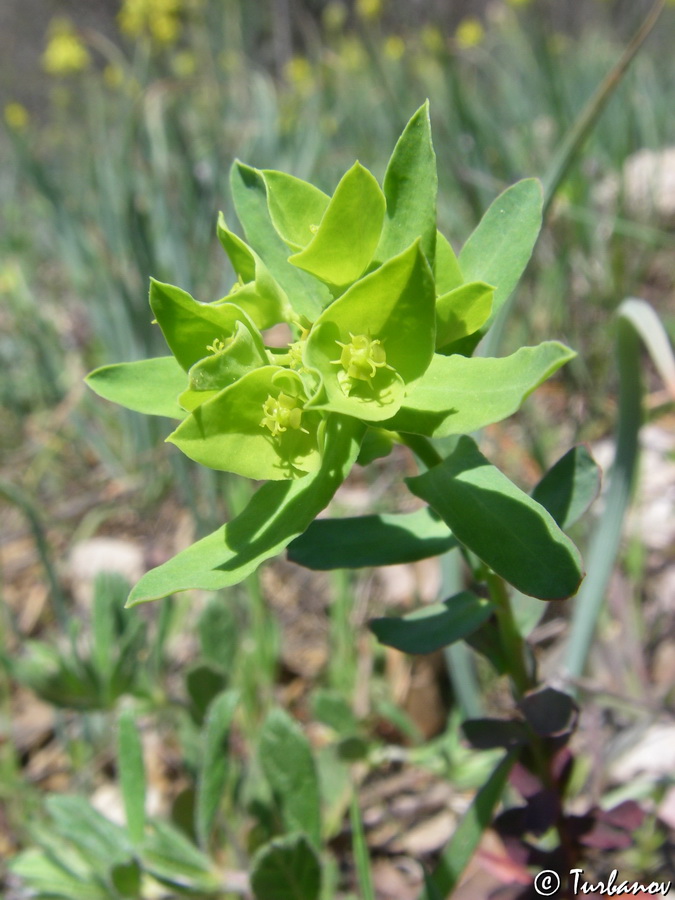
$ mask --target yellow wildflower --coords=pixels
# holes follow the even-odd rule
[[[358,16],[365,21],[373,21],[380,17],[383,5],[382,0],[356,0],[356,11]]]
[[[17,102],[9,102],[4,109],[4,118],[7,125],[11,130],[18,132],[24,131],[27,127],[29,122],[29,114],[25,106]]]
[[[188,51],[181,51],[172,56],[171,61],[171,67],[177,78],[181,79],[191,77],[196,72],[196,59],[194,54]]]
[[[443,51],[445,42],[442,34],[438,27],[431,25],[425,25],[421,30],[420,34],[422,43],[426,50],[432,53],[437,54]]]
[[[336,0],[329,0],[322,13],[322,20],[324,28],[328,31],[338,32],[344,27],[347,16],[347,10],[345,4]]]
[[[483,41],[485,34],[485,30],[481,22],[477,18],[471,17],[467,17],[461,21],[455,33],[455,39],[458,46],[462,49],[466,49],[474,47],[478,45]]]
[[[169,44],[174,42],[179,35],[180,25],[181,4],[180,0],[124,0],[122,7],[118,15],[118,20],[120,28],[124,33],[133,38],[137,38],[145,35],[162,44]]]
[[[312,68],[310,62],[304,57],[296,56],[289,60],[285,67],[285,76],[290,83],[297,87],[307,87],[311,85],[312,77]]]
[[[55,18],[50,24],[48,42],[42,57],[42,66],[48,74],[56,76],[63,76],[72,74],[86,69],[90,63],[90,55],[70,21],[66,18]]]
[[[383,49],[386,56],[395,61],[401,60],[405,52],[405,45],[403,39],[397,35],[389,35],[385,40]]]

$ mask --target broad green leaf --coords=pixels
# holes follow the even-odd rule
[[[120,714],[118,721],[118,759],[119,777],[129,837],[136,846],[143,841],[145,827],[145,809],[146,783],[142,744],[139,732],[132,709],[124,709]]]
[[[9,867],[13,874],[22,879],[31,890],[32,897],[36,892],[39,897],[48,897],[52,900],[97,900],[109,900],[108,891],[97,884],[93,877],[90,881],[85,882],[70,873],[46,854],[38,850],[28,850],[21,853],[13,860],[9,861]]]
[[[420,900],[432,900],[449,897],[459,881],[463,872],[473,856],[485,831],[492,823],[495,809],[500,800],[506,786],[509,774],[517,758],[517,752],[510,752],[503,757],[474,798],[448,843],[442,851],[436,867],[428,879],[430,883],[421,895]]]
[[[321,839],[321,804],[318,777],[309,741],[299,725],[280,707],[271,710],[264,722],[259,736],[258,753],[262,769],[279,805],[286,828],[290,831],[300,831],[306,834],[315,847],[319,848]]]
[[[368,622],[368,626],[380,643],[410,654],[427,654],[447,646],[468,636],[482,625],[490,617],[495,607],[491,601],[480,598],[468,591],[464,591],[440,603],[427,605],[403,617],[384,617],[372,619]]]
[[[173,356],[167,356],[138,361],[109,365],[96,369],[86,377],[85,381],[92,390],[103,398],[119,404],[129,409],[149,415],[157,415],[169,418],[181,419],[185,417],[185,412],[178,403],[177,397],[187,386],[186,374]]]
[[[197,662],[188,669],[185,677],[186,687],[190,703],[190,712],[195,722],[201,724],[205,718],[208,708],[212,702],[227,686],[227,678],[221,666],[218,666],[211,662]]]
[[[374,176],[357,162],[342,178],[310,243],[302,250],[288,259],[292,264],[332,286],[343,288],[358,279],[365,271],[372,259],[381,235],[386,205],[384,196]]]
[[[548,510],[558,525],[564,530],[568,529],[582,516],[599,494],[602,472],[586,447],[581,444],[570,449],[543,477],[532,492],[532,497]]]
[[[236,616],[231,606],[219,596],[212,599],[205,608],[199,618],[198,629],[201,647],[201,654],[204,659],[216,665],[226,673],[231,673],[240,639]]]
[[[322,379],[321,389],[310,401],[310,407],[323,408],[371,421],[387,419],[397,410],[403,400],[404,386],[423,375],[433,357],[435,326],[433,277],[417,242],[402,253],[359,281],[325,310],[313,326],[304,348],[305,365],[319,372]]]
[[[270,217],[264,177],[260,171],[236,161],[231,168],[230,183],[236,210],[249,244],[259,255],[274,278],[282,288],[295,312],[313,321],[324,307],[334,299],[326,286],[288,262],[288,248],[275,229]]]
[[[380,240],[375,255],[376,259],[384,261],[402,252],[417,239],[421,237],[421,248],[430,264],[433,268],[436,240],[436,199],[438,186],[435,155],[432,143],[428,100],[411,118],[398,141],[388,164],[383,183],[383,188],[386,201],[386,214]]]
[[[307,246],[313,238],[331,199],[323,192],[310,183],[289,174],[272,170],[261,170],[267,189],[268,206],[271,219],[278,233],[291,249],[297,251]]]
[[[319,426],[323,423],[321,415],[315,411],[302,409],[306,399],[301,379],[296,373],[280,367],[266,366],[250,372],[195,409],[167,439],[189,457],[202,465],[256,479],[283,480],[300,477],[318,470],[321,463]]]
[[[310,569],[321,570],[389,565],[416,561],[441,554],[455,546],[456,542],[443,521],[428,506],[412,513],[370,515],[337,519],[317,519],[297,538],[288,547],[288,559]]]
[[[251,866],[251,886],[256,900],[318,900],[321,892],[321,865],[316,851],[304,835],[294,834],[275,839],[261,848],[254,857]]]
[[[465,280],[462,274],[457,257],[448,240],[437,230],[436,241],[436,249],[434,263],[434,273],[437,295],[443,295],[461,286]]]
[[[182,367],[187,371],[196,363],[212,354],[222,354],[226,359],[238,325],[247,329],[250,335],[250,358],[249,369],[267,360],[262,338],[256,327],[243,310],[233,303],[201,303],[180,288],[151,279],[150,305],[170,349]],[[240,352],[237,366],[242,364]]]
[[[549,513],[539,504],[516,486],[481,454],[475,442],[467,436],[462,436],[449,456],[441,463],[421,475],[406,480],[412,492],[430,504],[438,511],[457,539],[508,582],[524,593],[544,600],[563,599],[576,593],[582,577],[582,562],[576,547],[558,527]]]
[[[450,344],[476,332],[489,318],[492,307],[494,289],[483,282],[469,282],[441,295],[436,302],[436,348],[443,348]]]
[[[473,432],[513,414],[532,391],[565,363],[574,357],[575,353],[558,342],[545,342],[535,347],[524,347],[508,357],[498,358],[468,358],[458,355],[446,357],[436,354],[423,378],[416,383],[406,397],[404,405],[394,418],[385,423],[386,428],[403,432],[418,433],[436,437]]]
[[[247,313],[258,328],[263,329],[286,319],[291,310],[286,295],[269,271],[257,253],[227,227],[223,214],[220,212],[217,225],[217,235],[230,260],[239,280],[233,287],[231,292],[222,302],[229,301],[235,303]]]
[[[497,313],[513,291],[521,277],[530,258],[541,227],[542,217],[543,194],[540,182],[535,179],[525,179],[508,188],[492,203],[460,252],[459,263],[465,281],[482,281],[495,286],[495,292],[491,320],[481,331],[486,331]]]
[[[218,696],[210,705],[206,717],[203,737],[204,743],[202,760],[197,783],[196,806],[196,831],[200,845],[205,850],[208,846],[216,816],[220,805],[228,774],[229,760],[229,734],[239,695],[234,691],[226,691]]]
[[[114,887],[122,897],[137,900],[142,896],[141,892],[142,882],[142,872],[137,860],[131,860],[125,863],[119,863],[112,867],[110,874],[111,881]]]
[[[266,484],[259,489],[243,512],[231,521],[162,565],[146,573],[131,592],[127,605],[132,606],[188,589],[217,590],[240,582],[255,570],[262,562],[283,550],[291,540],[303,532],[330,500],[351,469],[356,459],[365,427],[358,420],[332,415],[327,421],[324,456],[320,470],[304,479]]]

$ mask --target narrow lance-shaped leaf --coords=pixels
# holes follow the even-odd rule
[[[524,593],[544,600],[563,599],[575,594],[582,577],[582,562],[576,547],[558,527],[549,513],[538,503],[522,491],[484,457],[473,440],[462,435],[453,451],[443,462],[421,475],[407,480],[410,489],[437,510],[458,540],[507,581]]]
[[[491,824],[495,809],[505,789],[509,774],[517,758],[517,753],[511,751],[502,758],[475,797],[467,810],[449,842],[442,851],[439,861],[427,881],[428,886],[421,895],[420,900],[434,900],[448,897],[457,885],[463,872],[473,856],[485,831]]]
[[[310,569],[321,570],[390,565],[411,562],[442,554],[456,545],[456,541],[438,515],[427,506],[412,513],[370,515],[337,519],[316,519],[305,532],[288,546],[288,559]]]
[[[491,616],[495,604],[488,600],[480,598],[468,591],[464,591],[440,603],[427,605],[403,617],[381,617],[370,620],[368,626],[380,643],[410,654],[427,654],[449,645],[468,636],[481,626]]]
[[[385,211],[385,198],[374,176],[357,162],[341,179],[311,242],[300,251],[289,258],[291,263],[332,286],[343,288],[352,283],[362,275],[371,261],[380,237]]]
[[[379,244],[375,255],[376,259],[383,261],[399,254],[418,238],[421,238],[421,248],[433,268],[436,242],[436,199],[438,185],[436,167],[436,158],[432,143],[428,100],[411,118],[396,145],[388,164],[384,179],[383,187],[386,200],[386,214]]]
[[[532,254],[541,226],[542,218],[543,194],[540,182],[535,179],[525,179],[510,187],[494,200],[476,228],[463,247],[459,255],[459,265],[466,281],[483,281],[496,287],[492,315],[489,323],[480,330],[485,333],[497,313],[513,291],[521,277]]]
[[[127,606],[160,598],[176,592],[190,589],[215,590],[238,583],[248,576],[265,560],[280,552],[307,527],[327,504],[354,464],[365,428],[362,423],[346,417],[330,416],[327,422],[324,454],[321,467],[317,473],[295,481],[273,482],[262,486],[239,516],[168,561],[144,575],[131,592]]]
[[[232,166],[230,180],[232,193],[238,217],[243,227],[248,243],[259,255],[275,279],[283,289],[296,313],[305,316],[312,322],[324,307],[333,300],[332,294],[327,287],[288,262],[288,248],[275,229],[270,217],[265,182],[261,172],[237,161]]]
[[[545,342],[535,347],[524,347],[508,357],[498,358],[468,358],[458,355],[446,357],[436,354],[425,374],[412,388],[406,397],[402,409],[383,427],[403,432],[417,433],[438,437],[472,432],[512,415],[532,391],[565,363],[575,356],[574,352],[558,342]]]
[[[449,242],[441,232],[437,231],[436,238],[436,249],[434,263],[434,275],[436,286],[436,291],[439,296],[443,295],[461,286],[465,281],[456,255]]]
[[[304,832],[316,847],[320,847],[321,831],[321,808],[318,777],[309,742],[299,725],[282,708],[275,708],[268,715],[261,730],[258,750],[261,766],[279,804],[287,830]]]
[[[228,775],[229,751],[228,744],[231,725],[239,697],[236,691],[225,691],[213,700],[206,715],[203,738],[204,742],[202,759],[198,778],[195,815],[197,836],[201,847],[207,849]]]
[[[183,419],[186,414],[177,401],[177,397],[187,386],[187,375],[173,356],[168,356],[104,366],[93,371],[84,379],[87,385],[99,396],[132,410],[149,415],[164,416],[168,418]]]
[[[145,828],[145,806],[146,782],[141,739],[132,709],[125,709],[121,712],[118,722],[118,744],[119,774],[128,832],[133,843],[138,846],[143,840]]]

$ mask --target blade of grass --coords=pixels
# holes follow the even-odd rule
[[[675,359],[663,326],[651,307],[642,300],[628,299],[618,309],[617,347],[619,371],[619,415],[616,452],[604,510],[587,555],[587,575],[576,597],[564,667],[565,676],[573,682],[582,676],[596,629],[609,579],[618,555],[623,524],[629,504],[637,467],[639,430],[642,422],[642,400],[640,342],[641,337],[659,370],[675,398]]]
[[[376,900],[373,883],[368,849],[358,799],[358,794],[354,790],[350,810],[350,819],[352,831],[352,846],[358,882],[361,893],[361,900]]]

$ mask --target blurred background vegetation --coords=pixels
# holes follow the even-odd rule
[[[439,169],[439,224],[457,250],[497,192],[523,176],[545,175],[561,140],[652,4],[642,0],[407,0],[281,0],[254,3],[243,0],[5,0],[0,10],[0,415],[5,580],[1,638],[8,656],[31,636],[77,641],[66,624],[74,609],[67,556],[76,544],[95,535],[124,535],[142,543],[145,565],[160,561],[181,528],[202,533],[242,504],[241,487],[211,472],[198,471],[161,444],[162,425],[112,408],[84,392],[81,376],[95,365],[164,353],[146,301],[149,276],[179,285],[204,302],[225,295],[233,279],[214,236],[218,209],[234,224],[228,185],[229,167],[236,156],[255,166],[282,169],[331,189],[356,156],[381,177],[389,152],[410,115],[428,96]],[[502,450],[525,480],[574,440],[605,435],[614,419],[613,312],[625,296],[650,299],[672,333],[675,225],[673,84],[675,5],[671,2],[601,117],[557,195],[498,352],[548,338],[561,338],[580,354],[548,391],[546,403],[529,407],[520,419],[516,448]],[[272,697],[279,674],[277,625],[266,617],[262,586],[256,581],[244,597],[236,593],[238,626],[253,637],[240,643],[239,673],[247,703],[249,735]],[[327,586],[334,598],[329,629],[335,647],[320,678],[352,707],[360,669],[352,635],[354,586],[339,577]],[[26,795],[38,810],[32,786],[21,781],[22,760],[1,741],[1,732],[16,710],[17,684],[30,684],[50,705],[79,708],[63,679],[48,689],[11,668],[0,685],[0,804]],[[90,789],[100,780],[106,725],[56,717],[66,783]],[[139,692],[161,718],[177,667],[156,660]],[[416,730],[391,701],[383,669],[381,686],[371,681],[371,708],[412,741]],[[183,602],[147,614],[160,635],[184,628],[191,615]],[[5,846],[9,853],[27,839],[25,816],[6,812]],[[100,684],[79,706],[109,710],[115,692],[100,700]],[[383,470],[373,490],[384,495],[392,480]],[[190,660],[196,649],[180,647],[179,657]],[[124,690],[137,691],[129,674]]]

